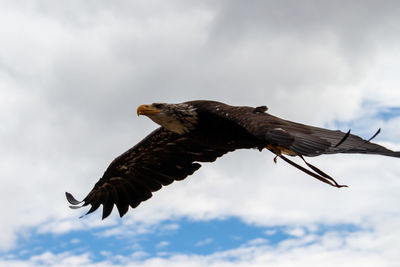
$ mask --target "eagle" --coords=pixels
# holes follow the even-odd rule
[[[144,115],[161,126],[152,132],[140,142],[113,160],[99,180],[85,198],[81,201],[76,200],[70,193],[66,192],[66,196],[71,208],[75,209],[92,205],[85,215],[93,212],[103,205],[102,219],[109,216],[115,204],[121,217],[128,212],[129,207],[135,208],[142,202],[152,197],[152,193],[173,182],[183,180],[201,167],[200,162],[213,162],[218,158],[229,152],[239,149],[267,149],[275,154],[274,161],[280,158],[304,172],[325,183],[338,188],[346,186],[337,183],[332,177],[306,161],[304,157],[313,157],[325,154],[348,153],[373,154],[395,157],[400,157],[400,151],[393,151],[370,141],[379,133],[380,129],[369,139],[365,140],[360,137],[347,132],[326,129],[302,124],[282,119],[267,113],[267,107],[232,106],[220,102],[204,100],[197,100],[177,104],[157,103],[146,105],[140,105],[137,109],[137,115]],[[290,160],[287,156],[300,158],[305,165],[301,165]]]

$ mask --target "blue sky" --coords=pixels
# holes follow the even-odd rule
[[[108,229],[107,227],[94,230],[88,230],[74,231],[63,234],[43,234],[31,229],[29,236],[19,236],[19,246],[2,256],[6,258],[28,260],[36,255],[48,252],[59,254],[67,251],[76,254],[81,254],[85,252],[90,252],[90,258],[95,262],[100,262],[111,259],[114,263],[121,263],[118,257],[112,258],[116,255],[127,257],[133,254],[138,254],[137,259],[148,259],[154,257],[168,258],[172,255],[180,253],[199,255],[206,255],[233,249],[251,244],[255,246],[269,246],[276,247],[285,240],[295,240],[311,233],[318,237],[330,232],[334,232],[344,236],[358,232],[369,231],[353,224],[317,225],[310,229],[303,227],[293,229],[283,226],[264,227],[245,223],[237,218],[230,218],[218,220],[197,221],[184,218],[161,222],[144,233],[124,236],[103,236]],[[318,242],[318,238],[303,245],[308,246]],[[231,260],[236,260],[233,256]]]
[[[3,204],[0,225],[0,266],[237,266],[395,266],[399,261],[400,238],[399,177],[398,159],[378,156],[330,155],[307,159],[349,187],[344,189],[331,188],[302,173],[280,160],[274,165],[272,153],[246,150],[229,153],[215,162],[206,164],[189,178],[166,187],[121,219],[114,213],[104,221],[99,211],[80,219],[85,210],[69,210],[64,193],[71,192],[79,199],[84,197],[112,160],[138,142],[157,126],[149,119],[135,116],[137,105],[155,102],[180,102],[197,99],[212,99],[234,105],[268,106],[270,113],[289,120],[346,131],[368,138],[380,127],[382,132],[373,140],[394,150],[400,150],[399,27],[400,4],[358,1],[291,1],[287,2],[265,1],[135,1],[0,1],[0,108],[0,200]]]

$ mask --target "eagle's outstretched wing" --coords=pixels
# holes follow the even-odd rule
[[[395,157],[400,157],[400,152],[396,152],[374,143],[370,142],[379,132],[380,130],[369,140],[365,140],[358,136],[351,134],[350,131],[346,133],[338,130],[331,130],[312,126],[285,120],[267,113],[267,107],[263,106],[254,108],[250,107],[239,107],[231,106],[221,103],[208,101],[202,103],[210,113],[217,115],[219,117],[223,117],[239,125],[254,136],[270,145],[282,148],[289,154],[303,156],[316,156],[324,154],[347,153],[376,154]]]
[[[101,205],[103,205],[103,210],[102,219],[106,218],[111,212],[115,203],[121,217],[128,211],[129,205],[133,208],[137,207],[141,202],[147,200],[152,196],[152,192],[159,190],[163,186],[171,184],[175,180],[182,180],[193,173],[202,166],[198,162],[212,162],[224,154],[234,149],[216,147],[207,145],[203,142],[195,142],[200,139],[190,136],[197,133],[190,133],[182,135],[177,134],[159,127],[139,143],[115,159],[109,166],[100,180],[96,183],[94,187],[82,201],[77,201],[70,193],[66,193],[67,198],[71,205],[71,208],[78,208],[83,206],[92,205],[87,214],[96,210]]]
[[[349,130],[347,133],[337,130],[332,130],[311,126],[293,122],[282,120],[281,125],[275,126],[267,131],[265,137],[269,142],[274,143],[287,149],[294,152],[297,155],[310,157],[325,154],[348,153],[371,154],[376,154],[395,157],[400,157],[400,152],[393,151],[370,141],[380,132],[380,128],[370,139],[366,140],[356,135],[351,134]]]
[[[241,126],[252,135],[265,142],[266,148],[276,154],[275,161],[278,156],[295,167],[321,181],[336,187],[342,187],[345,185],[340,185],[331,177],[305,160],[305,156],[311,157],[325,154],[348,153],[373,154],[395,157],[400,157],[400,152],[390,150],[380,145],[370,142],[380,131],[380,128],[370,139],[365,140],[358,136],[351,134],[349,130],[347,133],[337,130],[332,130],[311,126],[282,119],[266,113],[267,107],[263,106],[255,108],[247,107],[234,107],[219,103],[212,102],[211,105],[216,108],[207,108],[213,113],[220,117],[226,116],[227,119]],[[299,156],[311,170],[306,169],[284,156],[284,154],[292,156]]]
[[[375,154],[394,157],[400,157],[400,151],[392,151],[380,145],[370,142],[380,131],[380,129],[368,140],[362,139],[361,137],[351,134],[349,129],[347,133],[337,130],[331,130],[302,124],[284,120],[266,113],[247,114],[252,117],[251,123],[243,123],[242,117],[232,117],[235,120],[249,131],[260,138],[265,140],[268,144],[266,147],[276,155],[274,162],[278,156],[293,166],[319,180],[330,185],[337,187],[346,187],[346,185],[340,185],[330,176],[305,160],[304,156],[312,157],[324,154],[349,153],[370,154]],[[292,161],[282,154],[300,157],[310,169],[309,170]]]

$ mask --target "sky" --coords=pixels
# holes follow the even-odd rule
[[[135,116],[137,105],[155,102],[177,103],[197,99],[211,99],[234,105],[268,106],[271,114],[290,120],[354,133],[368,139],[379,127],[383,131],[373,140],[394,150],[400,150],[400,77],[398,73],[400,66],[400,3],[396,1],[188,1],[184,0],[94,1],[0,0],[0,198],[1,204],[0,266],[236,266],[398,266],[400,245],[400,176],[399,159],[379,156],[359,155],[326,155],[308,160],[350,188],[337,189],[317,181],[280,160],[275,164],[269,151],[242,150],[227,154],[213,163],[207,163],[191,177],[163,188],[120,220],[115,209],[109,218],[101,221],[101,211],[80,219],[85,210],[69,210],[64,192],[71,192],[79,199],[85,196],[112,160],[138,142],[157,126],[147,118]]]

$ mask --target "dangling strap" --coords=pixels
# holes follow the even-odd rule
[[[287,162],[293,166],[304,172],[317,179],[334,187],[340,188],[343,187],[349,187],[346,185],[341,185],[336,182],[333,178],[322,171],[316,167],[306,162],[302,156],[300,156],[307,165],[309,167],[314,171],[317,173],[315,173],[301,166],[285,157],[286,156],[281,155],[280,157]]]

